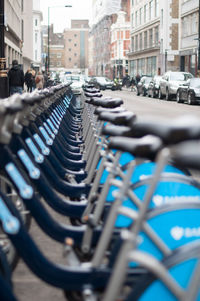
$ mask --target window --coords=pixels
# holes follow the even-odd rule
[[[163,19],[164,15],[163,17],[164,13],[163,15],[163,9],[161,9],[161,27],[163,27]]]
[[[155,17],[158,17],[159,15],[159,0],[155,0]]]
[[[185,37],[188,35],[188,17],[184,17],[182,20],[182,36]]]
[[[152,20],[153,16],[153,1],[150,1],[149,4],[149,20]]]
[[[38,35],[39,34],[35,33],[35,43],[37,43],[38,39]]]
[[[37,50],[35,50],[35,61],[37,61]]]
[[[131,19],[131,27],[134,28],[134,14],[132,12]]]
[[[145,31],[144,34],[144,49],[148,48],[147,47],[147,31]]]
[[[71,52],[71,48],[67,49]]]
[[[77,34],[74,34],[74,37],[77,37]]]
[[[77,55],[77,53],[74,53],[75,58]]]
[[[21,10],[23,13],[24,9],[24,0],[21,0]]]
[[[57,58],[61,58],[62,57],[61,53],[57,53]]]
[[[74,44],[75,48],[77,45],[75,42]]]
[[[155,27],[155,45],[158,45],[159,41],[159,28],[158,27],[159,26]]]
[[[139,36],[139,47],[141,51],[142,48],[142,32]]]
[[[146,23],[147,19],[147,3],[144,7],[144,23]]]
[[[68,39],[69,42],[71,42],[71,39]]]
[[[140,8],[139,13],[139,25],[143,24],[142,23],[142,8]]]
[[[136,11],[135,14],[135,25],[137,28],[138,22],[138,11]]]
[[[136,60],[131,60],[130,63],[130,76],[132,77],[136,75],[137,74],[136,65]]]
[[[134,51],[134,37],[131,37],[131,50]]]
[[[35,19],[35,26],[38,26],[38,19]]]
[[[153,43],[153,31],[151,28],[149,31],[149,47],[152,47]]]
[[[57,61],[57,66],[61,66],[61,61]]]
[[[191,24],[190,22],[191,26],[191,34],[193,34],[197,33],[197,31],[198,25],[197,27],[198,23],[197,14],[195,13],[191,15]]]
[[[71,58],[69,58],[70,63],[71,62]]]
[[[137,52],[138,48],[138,36],[135,36],[135,49]]]

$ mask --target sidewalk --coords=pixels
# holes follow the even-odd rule
[[[62,290],[51,286],[47,284],[42,281],[31,272],[27,267],[22,260],[20,260],[13,274],[13,278],[14,292],[16,297],[18,301],[29,301],[27,300],[36,301],[66,301]],[[29,232],[39,247],[45,255],[49,259],[53,262],[59,264],[65,264],[65,260],[62,255],[63,251],[63,247],[62,244],[57,243],[45,235],[36,224],[32,218],[31,228]],[[45,205],[49,212],[58,222],[67,224],[67,218],[56,213]]]

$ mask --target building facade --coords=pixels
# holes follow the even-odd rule
[[[129,59],[129,72],[131,76],[135,76],[137,74],[143,75],[145,74],[149,75],[162,74],[168,70],[179,70],[179,42],[178,44],[179,36],[179,0],[171,0],[167,1],[157,0],[131,0],[131,49],[128,55]]]
[[[62,33],[54,33],[54,28],[52,24],[50,27],[49,35],[50,34],[49,44],[50,50],[50,55],[49,64],[50,70],[48,71],[59,71],[64,69],[65,67],[65,49],[64,34]],[[47,50],[48,52],[48,48],[47,46]]]
[[[111,29],[111,61],[113,73],[113,78],[117,77],[122,79],[124,75],[128,73],[128,66],[127,53],[129,52],[130,46],[130,22],[126,22],[125,17],[126,13],[123,11],[118,12],[118,17],[116,23],[112,24]]]
[[[24,9],[23,1],[19,0],[13,1],[6,0],[5,3],[5,49],[6,65],[9,69],[10,68],[14,59],[18,60],[20,64],[23,64],[22,51],[23,42],[24,38],[23,33],[23,23],[22,16]]]
[[[128,22],[130,22],[130,0],[102,0],[104,1],[93,0],[92,4],[93,20],[91,31],[90,33],[93,37],[93,45],[92,43],[94,57],[93,64],[94,65],[89,68],[95,72],[91,75],[102,76],[106,76],[112,78],[117,75],[121,75],[125,72],[126,68],[126,61],[124,57],[124,51],[122,50],[124,46],[124,39],[127,40],[127,36],[122,33],[126,31]],[[117,23],[117,27],[113,25],[117,22],[118,14],[121,11],[125,12],[125,19],[121,18],[122,24]],[[119,61],[119,53],[122,58]],[[120,36],[119,31],[121,31],[121,35]],[[130,29],[130,23],[129,25],[129,31]],[[118,51],[115,49],[118,48]]]
[[[24,71],[31,67],[33,60],[33,0],[29,0],[29,1],[22,0],[23,5],[22,6],[22,34],[23,46],[22,50],[23,54],[23,67]]]
[[[33,61],[32,65],[34,69],[38,70],[41,69],[42,65],[42,28],[41,23],[43,19],[42,13],[40,10],[40,0],[33,0]]]
[[[88,74],[88,50],[89,28],[89,21],[87,20],[71,20],[71,28],[69,29],[65,29],[64,31],[65,59],[65,69],[69,71],[76,72],[80,72]]]
[[[198,54],[197,56],[198,46],[198,28],[199,6],[199,1],[197,0],[182,0],[180,4],[180,13],[181,15],[180,20],[181,24],[180,39],[180,70],[182,71],[186,71],[190,72],[194,75],[197,75],[197,60]]]

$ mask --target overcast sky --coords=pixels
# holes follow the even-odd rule
[[[50,13],[50,23],[54,23],[55,32],[62,32],[64,28],[69,27],[70,27],[70,20],[73,19],[89,19],[91,14],[91,4],[92,0],[56,0],[58,1],[52,0],[40,0],[40,4],[41,10],[43,14],[43,24],[48,24],[48,7],[52,7],[49,9]],[[63,7],[66,5],[72,5],[72,8],[67,8]]]

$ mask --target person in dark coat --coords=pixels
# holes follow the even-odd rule
[[[132,77],[130,83],[131,91],[134,91],[135,89],[135,81],[134,77]]]
[[[136,84],[137,86],[141,78],[139,74],[137,74],[135,80],[136,78]]]
[[[27,86],[27,90],[28,92],[32,92],[33,85],[33,81],[32,70],[29,68],[25,74],[25,83]]]
[[[22,71],[19,65],[17,60],[13,60],[12,64],[12,68],[9,70],[8,75],[9,83],[10,95],[17,93],[22,94],[23,90],[24,82],[24,74],[23,69]]]

